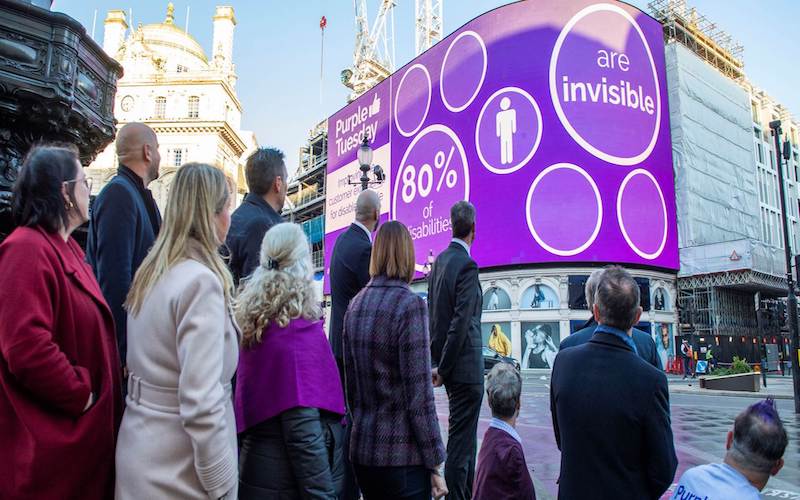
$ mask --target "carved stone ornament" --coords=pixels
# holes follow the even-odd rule
[[[78,147],[82,164],[87,165],[113,140],[115,133],[113,106],[117,80],[122,76],[122,67],[112,59],[88,36],[83,26],[69,16],[21,0],[0,0],[0,241],[13,229],[10,217],[11,191],[25,154],[35,142],[69,142]]]

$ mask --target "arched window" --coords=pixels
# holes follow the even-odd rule
[[[540,284],[534,284],[523,293],[520,303],[520,309],[557,309],[560,305],[558,295],[554,289],[546,285]]]
[[[487,311],[494,310],[507,310],[511,308],[511,303],[509,295],[502,289],[498,287],[490,287],[485,291],[483,298],[483,310]]]
[[[190,96],[188,99],[188,118],[199,118],[199,106],[200,98],[197,96]]]
[[[154,118],[161,119],[165,118],[166,104],[166,97],[162,96],[158,96],[155,100]]]
[[[657,311],[667,311],[671,310],[671,300],[669,294],[665,288],[661,287],[657,287],[653,293],[653,309]]]

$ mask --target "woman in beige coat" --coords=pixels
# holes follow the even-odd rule
[[[230,197],[225,177],[220,170],[205,164],[189,163],[180,167],[173,182],[161,231],[152,249],[136,273],[126,305],[129,311],[127,365],[129,372],[127,405],[119,435],[116,454],[116,499],[236,499],[238,478],[236,428],[231,396],[231,380],[237,367],[239,334],[230,312],[231,277],[217,250],[225,239],[230,223]]]

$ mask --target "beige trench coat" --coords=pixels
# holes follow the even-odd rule
[[[236,428],[231,396],[231,381],[238,363],[239,332],[224,298],[221,282],[206,266],[194,260],[186,260],[174,266],[151,290],[137,316],[129,315],[127,329],[128,342],[127,365],[129,371],[128,394],[116,450],[116,499],[217,499],[228,493],[230,498],[236,498],[238,479]]]

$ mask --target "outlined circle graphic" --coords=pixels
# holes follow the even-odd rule
[[[417,63],[409,68],[403,75],[399,83],[395,93],[394,106],[394,119],[395,125],[400,134],[406,137],[410,137],[417,133],[424,123],[429,112],[432,95],[432,87],[431,78],[427,68],[423,64]],[[412,130],[406,131],[400,124],[398,117],[398,106],[401,102],[400,94],[406,78],[411,72],[418,69],[422,71],[425,76],[427,85],[427,96],[425,110],[419,123],[414,126]]]
[[[625,240],[629,246],[636,254],[645,259],[652,260],[660,256],[664,249],[666,244],[668,233],[668,222],[666,205],[663,193],[656,179],[649,171],[640,168],[632,171],[626,175],[621,184],[617,195],[616,204],[616,209],[617,219],[620,229]],[[639,248],[632,240],[626,228],[623,220],[622,205],[622,199],[626,188],[631,180],[638,175],[643,175],[652,182],[658,194],[662,209],[663,225],[663,230],[661,241],[656,252],[649,253]]]
[[[535,99],[526,91],[518,87],[511,86],[502,88],[494,93],[487,99],[482,108],[477,119],[475,129],[475,144],[478,157],[481,163],[490,171],[496,174],[510,174],[517,171],[526,165],[532,158],[538,149],[542,137],[543,121],[541,111]],[[537,120],[537,127],[536,138],[530,152],[526,155],[524,159],[509,167],[503,168],[497,168],[490,164],[486,159],[481,148],[480,133],[480,129],[483,117],[490,103],[498,96],[507,92],[513,92],[523,96],[532,106],[535,112]],[[517,124],[517,130],[521,126]]]
[[[596,239],[599,233],[602,223],[602,200],[597,185],[591,176],[582,168],[576,165],[568,163],[557,163],[546,168],[536,176],[530,188],[526,200],[526,219],[529,230],[532,236],[541,247],[550,253],[560,256],[565,257],[577,255],[587,249]],[[595,226],[589,238],[583,243],[575,248],[567,249],[556,248],[546,242],[538,233],[534,225],[531,214],[531,203],[536,189],[539,184],[545,177],[553,172],[562,169],[566,169],[577,172],[586,180],[595,197],[597,212]]]
[[[470,183],[468,159],[463,145],[454,131],[445,125],[439,124],[434,124],[426,127],[418,134],[414,138],[405,150],[398,170],[396,174],[392,192],[390,220],[399,220],[407,225],[413,221],[399,219],[398,206],[407,210],[412,207],[415,202],[405,203],[402,199],[401,183],[403,179],[403,174],[408,165],[409,158],[421,141],[432,134],[444,134],[447,139],[447,147],[453,147],[462,164],[461,168],[455,169],[459,177],[463,176],[463,190],[457,198],[463,200],[469,200],[470,190]],[[417,259],[423,263],[417,266],[417,271],[422,271],[428,252],[416,254]],[[428,151],[433,162],[434,156],[433,151]],[[457,185],[449,189],[457,190]],[[446,209],[449,215],[449,204]],[[426,147],[425,143],[418,147]],[[420,150],[423,154],[426,150]]]
[[[560,121],[571,137],[583,148],[594,156],[606,162],[624,166],[636,165],[647,159],[652,152],[656,144],[660,130],[661,112],[660,86],[655,63],[652,52],[641,28],[636,21],[627,11],[616,5],[604,3],[589,6],[576,13],[566,24],[557,38],[551,57],[549,71],[549,83],[552,103]],[[558,91],[558,85],[556,73],[562,46],[576,24],[588,15],[603,11],[615,13],[621,16],[630,23],[637,33],[649,59],[655,91],[655,122],[651,139],[645,149],[634,156],[626,157],[613,155],[605,152],[588,141],[575,129],[566,115],[562,106]]]
[[[440,94],[443,103],[448,110],[452,112],[459,112],[464,110],[474,101],[482,87],[486,76],[488,64],[488,55],[486,45],[481,36],[474,31],[469,30],[461,33],[452,41],[446,52],[441,65],[439,86]],[[445,85],[445,71],[447,67],[447,61],[451,51],[456,44],[464,37],[472,37],[477,41],[480,47],[482,56],[482,66],[480,79],[471,96],[463,105],[454,105],[449,102],[446,96]]]

